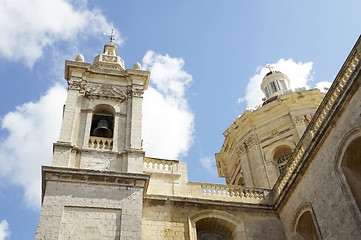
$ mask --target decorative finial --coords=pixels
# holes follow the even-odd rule
[[[273,67],[271,67],[268,63],[266,67],[267,68],[271,71],[269,72],[272,72]]]
[[[117,33],[116,31],[115,33],[113,27],[110,35],[106,35],[110,38],[110,42],[111,44],[114,39],[115,41],[115,36]]]
[[[84,62],[84,56],[82,54],[78,54],[75,60],[75,61],[80,62]]]
[[[141,70],[141,66],[139,62],[135,62],[137,63],[134,63],[133,68],[135,70]]]

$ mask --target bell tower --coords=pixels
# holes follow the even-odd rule
[[[141,134],[142,102],[143,91],[147,89],[150,73],[141,69],[139,63],[134,64],[133,69],[124,69],[124,62],[121,57],[117,56],[117,47],[111,43],[104,45],[104,52],[95,57],[93,64],[83,62],[84,58],[80,55],[73,61],[65,61],[65,77],[68,83],[68,95],[66,104],[64,108],[63,119],[59,141],[54,146],[53,166],[100,170],[106,170],[142,173],[143,156]]]
[[[63,118],[59,140],[54,144],[52,166],[42,166],[42,208],[37,231],[35,239],[97,239],[112,240],[141,239],[142,233],[142,215],[143,195],[147,188],[150,175],[143,173],[144,152],[142,148],[141,132],[143,91],[147,90],[150,72],[142,70],[139,63],[135,63],[132,69],[125,69],[123,58],[117,56],[117,47],[111,43],[104,45],[104,52],[96,56],[92,64],[84,62],[84,56],[78,55],[75,61],[65,61],[65,78],[68,84],[68,91],[67,100],[63,110]]]

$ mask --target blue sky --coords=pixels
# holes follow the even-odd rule
[[[361,6],[359,1],[159,1],[119,1],[5,0],[0,2],[0,76],[2,87],[0,99],[0,239],[34,239],[40,211],[40,166],[51,164],[52,143],[57,140],[61,121],[61,110],[65,100],[64,59],[74,60],[78,53],[83,53],[86,62],[92,62],[95,56],[102,52],[103,46],[109,40],[102,34],[114,27],[119,34],[117,38],[118,55],[122,57],[127,68],[131,68],[135,62],[140,62],[144,68],[152,71],[150,88],[144,97],[144,147],[148,156],[179,159],[188,163],[189,181],[224,183],[223,179],[217,177],[214,154],[220,151],[224,138],[222,134],[245,108],[257,105],[263,96],[258,87],[261,79],[266,72],[265,65],[270,64],[290,77],[293,87],[305,86],[312,88],[332,82],[354,44],[360,34],[358,24],[359,20],[357,11]]]

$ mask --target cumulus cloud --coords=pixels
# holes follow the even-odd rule
[[[0,240],[4,240],[9,239],[10,235],[9,226],[7,221],[6,220],[2,220],[0,223]]]
[[[213,158],[209,157],[201,157],[199,160],[202,166],[210,172],[210,173],[217,174],[216,168],[215,165],[216,167],[216,162]]]
[[[180,58],[173,58],[168,55],[161,55],[149,50],[143,58],[143,64],[144,68],[151,71],[150,87],[144,92],[143,107],[143,145],[147,156],[175,159],[186,155],[193,141],[194,125],[194,116],[189,107],[185,94],[186,89],[192,81],[192,76],[183,69],[184,64],[184,60]]]
[[[59,136],[62,116],[62,108],[66,98],[66,90],[61,85],[55,85],[43,96],[36,102],[29,102],[17,107],[15,111],[9,113],[4,116],[1,123],[2,129],[8,132],[7,138],[1,140],[0,149],[0,176],[6,177],[10,182],[24,187],[25,191],[25,199],[29,206],[36,208],[40,207],[41,173],[41,165],[50,165],[52,160],[52,143],[57,141]]]
[[[44,48],[51,45],[60,40],[68,40],[77,39],[78,33],[90,34],[99,33],[100,35],[103,31],[110,32],[113,24],[108,23],[106,19],[98,9],[87,9],[86,0],[77,3],[64,0],[34,0],[30,1],[12,0],[0,1],[0,35],[1,39],[0,44],[0,55],[10,60],[24,62],[27,66],[32,67],[35,61],[43,55]],[[121,44],[122,38],[118,36],[118,44]]]
[[[275,71],[280,71],[288,76],[290,80],[290,87],[294,90],[295,88],[304,87],[309,88],[310,84],[313,80],[313,77],[311,73],[313,62],[300,62],[296,63],[293,59],[284,60],[286,59],[281,59],[276,63],[270,64]],[[260,88],[263,78],[270,70],[265,67],[258,67],[254,76],[250,78],[246,90],[246,95],[238,99],[238,102],[246,101],[248,107],[254,107],[261,103],[264,96],[264,94]]]

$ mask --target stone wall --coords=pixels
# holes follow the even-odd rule
[[[166,239],[179,240],[197,240],[192,235],[192,231],[196,233],[196,229],[192,229],[192,219],[211,219],[215,223],[209,228],[221,232],[227,228],[233,231],[233,239],[241,240],[245,239],[249,240],[254,239],[284,239],[283,230],[277,212],[271,210],[257,209],[249,209],[243,208],[236,204],[232,204],[223,202],[214,203],[214,201],[189,201],[185,199],[156,199],[148,197],[145,198],[143,205],[143,222],[142,239],[153,240],[162,240]]]
[[[46,167],[43,173],[45,177],[43,186],[45,191],[39,224],[35,239],[44,239],[49,240],[54,239],[87,239],[118,240],[141,239],[142,222],[142,208],[143,188],[149,175],[137,174],[104,172],[84,170],[80,170],[50,167]]]
[[[343,105],[339,106],[339,110],[334,115],[332,121],[328,124],[328,128],[317,145],[317,147],[307,161],[312,160],[306,169],[306,165],[299,174],[302,178],[291,188],[291,192],[287,195],[279,210],[280,216],[287,239],[291,239],[295,235],[294,230],[296,222],[296,212],[299,207],[305,204],[309,204],[313,210],[317,226],[323,239],[358,239],[361,234],[357,217],[360,214],[358,209],[352,208],[352,197],[348,196],[343,186],[347,184],[339,174],[343,175],[337,165],[340,157],[339,153],[343,141],[348,134],[355,129],[360,129],[361,125],[361,89],[351,85],[352,91],[358,89],[351,99],[345,99]],[[360,78],[356,81],[360,82]]]

